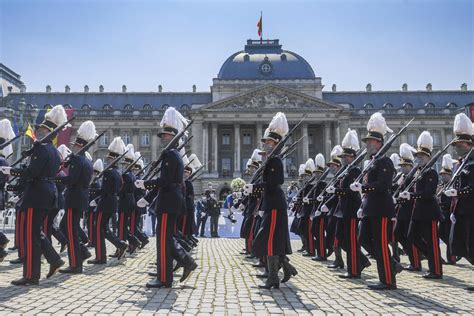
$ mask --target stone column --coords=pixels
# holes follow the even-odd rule
[[[322,125],[324,126],[323,136],[324,142],[323,142],[325,150],[325,156],[328,161],[330,158],[330,154],[332,149],[331,132],[330,127],[330,123],[326,122]]]
[[[342,139],[341,138],[340,126],[339,122],[335,121],[337,122],[334,122],[335,126],[335,143],[340,144],[341,144]],[[345,133],[346,132],[342,132],[344,133],[342,137],[344,137]]]
[[[308,124],[306,123],[302,123],[301,126],[301,134],[299,137],[304,137],[301,142],[302,144],[302,160],[305,161],[309,158],[309,149],[308,145],[309,143],[308,136],[309,138],[308,131]]]
[[[205,147],[203,144],[203,124],[202,120],[198,120],[196,119],[191,127],[193,138],[191,141],[191,149],[192,153],[195,153],[199,159],[203,164],[206,163],[204,153]]]
[[[218,123],[214,122],[213,124],[212,122],[212,162],[213,160],[212,167],[212,176],[217,177],[218,177],[218,142],[219,144],[218,135]]]
[[[206,173],[209,173],[211,167],[209,163],[208,164],[209,158],[209,148],[208,129],[208,123],[204,123],[203,125],[202,136],[202,143],[203,149],[202,147],[203,153],[203,159],[202,163],[207,164],[207,165],[205,168]]]
[[[151,133],[150,138],[151,136],[151,158],[152,160],[156,160],[158,157],[159,140],[158,136],[154,133]]]
[[[263,136],[262,125],[262,123],[261,122],[257,122],[256,127],[257,125],[256,134],[256,139],[255,146],[256,148],[260,148],[260,141]]]
[[[241,137],[240,132],[240,124],[236,123],[234,125],[234,169],[233,176],[236,177],[240,177],[241,175],[241,145],[240,141]]]

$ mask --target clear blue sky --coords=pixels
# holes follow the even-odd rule
[[[243,49],[246,39],[257,38],[257,22],[262,9],[264,16],[264,38],[279,38],[284,48],[294,51],[306,58],[328,89],[336,82],[339,90],[362,90],[369,81],[375,90],[398,90],[405,81],[411,89],[424,89],[429,81],[435,89],[459,89],[461,82],[467,82],[470,89],[474,88],[474,43],[473,34],[474,0],[420,1],[295,1],[196,1],[123,1],[97,0],[80,1],[0,0],[1,41],[0,60],[21,75],[29,91],[44,91],[45,85],[50,84],[54,91],[62,91],[67,83],[73,91],[81,91],[86,83],[96,92],[102,83],[107,91],[119,91],[124,83],[130,91],[156,91],[158,84],[162,84],[165,91],[190,91],[193,84],[197,85],[199,91],[208,91],[224,60],[234,52]]]

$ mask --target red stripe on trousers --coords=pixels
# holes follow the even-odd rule
[[[433,251],[435,267],[435,274],[437,275],[441,275],[441,267],[439,249],[439,241],[437,233],[437,223],[434,219],[432,222],[432,235]]]
[[[20,225],[19,230],[20,228],[20,246],[19,244],[20,250],[20,258],[24,258],[25,254],[24,234],[25,216],[24,211],[21,211],[20,216]]]
[[[130,228],[132,236],[133,235],[135,235],[135,219],[136,213],[134,210],[131,215],[131,223]]]
[[[160,257],[161,281],[166,284],[166,268],[167,270],[166,263],[166,239],[167,219],[167,213],[163,213],[162,215],[161,230],[160,239],[161,237],[160,244]]]
[[[273,256],[273,241],[275,228],[276,224],[277,215],[277,211],[278,210],[274,209],[272,211],[270,228],[269,237],[267,247],[268,248],[267,250],[268,256]]]
[[[101,229],[102,213],[103,212],[99,211],[97,216],[96,227],[96,246],[97,252],[96,256],[98,260],[102,260],[101,245],[101,235],[100,231]]]
[[[20,216],[15,216],[15,246],[18,247],[19,247],[20,239],[20,233],[19,235],[20,229],[19,230],[20,220]],[[16,215],[20,215],[20,211],[18,211],[17,210]]]
[[[385,276],[387,284],[391,284],[391,276],[390,259],[388,250],[387,229],[387,224],[388,218],[382,218],[382,234],[381,239],[384,268],[385,272]]]
[[[27,258],[26,262],[27,262],[26,276],[27,280],[32,278],[32,224],[33,210],[32,208],[28,208],[27,213],[27,242],[26,240],[27,248]]]
[[[255,220],[255,217],[253,217],[248,240],[248,248],[249,252],[252,252],[253,234]]]
[[[325,241],[324,234],[324,217],[321,217],[320,219],[319,232],[319,238],[320,254],[324,257],[326,257]]]
[[[350,228],[351,232],[350,236],[351,248],[352,270],[352,275],[358,275],[357,256],[357,249],[356,244],[357,242],[356,237],[357,239],[356,228],[356,219],[351,219],[351,226]]]
[[[418,254],[418,250],[415,245],[412,245],[412,246],[413,262],[414,260],[413,264],[415,268],[419,268],[420,266],[419,258]]]
[[[183,216],[182,225],[182,234],[185,235],[186,218],[186,215]]]
[[[43,227],[43,231],[46,236],[48,235],[48,215],[47,215],[44,220]]]
[[[313,233],[312,235],[312,222],[311,218],[309,218],[308,223],[308,239],[309,249],[308,253],[312,255],[314,254]]]
[[[339,241],[337,237],[335,237],[333,243],[333,248],[337,248],[339,244]]]
[[[66,211],[68,211],[67,217],[68,229],[69,251],[71,258],[71,267],[75,268],[77,264],[76,263],[76,259],[74,246],[73,231],[73,225],[72,221],[73,217],[72,208],[70,208]]]

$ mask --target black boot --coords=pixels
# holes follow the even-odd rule
[[[263,289],[269,289],[273,288],[278,289],[280,284],[280,281],[278,276],[278,272],[280,268],[280,260],[279,256],[268,256],[267,258],[268,272],[269,270],[268,277],[265,283],[258,286],[258,288]]]
[[[328,268],[333,269],[343,269],[344,267],[344,263],[341,252],[341,248],[340,247],[336,247],[335,249],[334,247],[335,259],[335,260],[333,264],[328,266]]]
[[[283,280],[282,278],[281,283],[284,283],[288,281],[292,276],[296,276],[298,273],[295,267],[293,266],[289,263],[289,259],[287,256],[283,256],[281,259],[281,265],[283,269],[284,275]]]
[[[177,264],[183,267],[183,274],[181,278],[180,277],[180,282],[184,281],[189,277],[190,273],[196,269],[197,265],[193,258],[190,256],[188,252],[186,252],[184,248],[180,246],[180,244],[175,238],[174,240],[176,252],[176,254],[175,252]]]

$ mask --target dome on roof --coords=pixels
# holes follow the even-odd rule
[[[297,54],[286,50],[282,50],[278,40],[248,40],[244,50],[231,55],[224,63],[221,68],[218,75],[218,79],[227,80],[256,80],[291,79],[315,79],[315,75],[313,69],[305,59]]]

